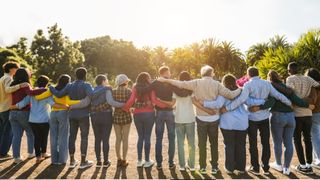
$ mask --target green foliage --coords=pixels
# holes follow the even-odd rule
[[[23,59],[19,56],[17,52],[15,52],[15,50],[4,48],[0,48],[0,77],[4,74],[2,67],[5,62],[10,61],[14,61],[20,63],[22,67],[24,67],[30,69],[32,72],[32,69],[30,65]]]
[[[38,30],[32,42],[31,47],[31,51],[32,55],[33,65],[37,67],[36,75],[47,75],[55,81],[60,75],[65,73],[69,74],[77,67],[81,66],[84,60],[84,56],[80,50],[81,46],[79,42],[71,42],[68,37],[63,36],[62,31],[56,24],[51,27],[48,27],[48,37],[45,36],[42,30]]]

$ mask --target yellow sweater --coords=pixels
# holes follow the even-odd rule
[[[80,100],[71,100],[69,96],[66,96],[59,98],[55,96],[53,96],[54,100],[55,103],[64,105],[69,106],[74,105],[80,103]],[[52,94],[50,90],[48,89],[47,91],[39,95],[38,95],[34,97],[38,100],[41,100],[49,97],[53,95]],[[58,108],[54,108],[53,106],[52,111],[60,111],[65,110],[67,109]]]

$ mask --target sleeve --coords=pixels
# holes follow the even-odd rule
[[[19,108],[17,109],[21,109],[28,105],[30,102],[30,96],[26,96],[25,98],[15,105]]]
[[[60,98],[68,94],[68,91],[70,87],[70,85],[69,83],[66,87],[59,91],[57,90],[52,86],[49,87],[50,90],[52,94],[59,98]]]
[[[135,87],[134,89],[133,87],[131,95],[129,99],[125,104],[122,109],[125,111],[129,111],[130,107],[134,104],[137,94]]]
[[[223,96],[219,96],[214,100],[208,100],[204,101],[204,106],[205,108],[216,109],[220,109],[225,103],[225,98]]]
[[[249,90],[248,86],[245,85],[240,95],[241,96],[239,96],[226,106],[226,109],[229,111],[231,111],[237,108],[242,104],[245,103],[249,96]]]
[[[259,106],[261,110],[263,110],[268,109],[273,107],[276,101],[275,98],[274,98],[270,96],[269,96],[267,100],[264,102],[266,103],[264,103]]]
[[[233,99],[239,95],[241,93],[241,89],[238,89],[234,91],[232,91],[225,87],[220,83],[218,83],[218,91],[219,95],[220,95],[228,99]]]
[[[172,99],[176,99],[177,97],[178,96],[174,93],[173,92]]]
[[[86,82],[85,92],[86,90],[86,95],[89,96],[93,94],[93,88],[91,84],[87,83]]]
[[[39,95],[36,95],[35,98],[37,100],[42,100],[47,98],[51,96],[52,96],[52,94],[50,90],[49,89],[43,93]]]
[[[155,93],[155,91],[151,91],[151,102],[155,105],[161,108],[164,108],[169,107],[164,103],[163,103],[158,100],[157,99]]]
[[[266,101],[264,99],[260,99],[252,98],[249,97],[246,101],[246,105],[250,107],[251,106],[256,106],[264,104]]]
[[[292,104],[290,100],[282,94],[277,91],[271,84],[269,84],[270,90],[270,95],[277,99],[278,100],[289,106],[293,105]]]
[[[5,78],[4,81],[4,88],[5,92],[9,94],[10,93],[12,93],[20,89],[20,84],[12,86],[11,87],[11,82],[13,82],[9,79],[11,78]]]
[[[85,96],[87,97],[83,99],[80,101],[80,103],[72,105],[71,107],[70,105],[70,109],[79,109],[83,108],[88,107],[91,101],[90,97],[89,96]]]
[[[309,103],[306,101],[300,98],[294,93],[295,94],[292,94],[291,98],[290,98],[293,104],[298,105],[296,106],[308,108],[309,107]],[[312,104],[311,102],[310,104]]]
[[[288,77],[286,80],[286,85],[291,88],[294,89],[294,80],[293,82],[292,78]]]
[[[39,89],[32,89],[31,86],[27,87],[25,90],[26,94],[30,96],[34,96],[39,95],[46,91],[48,89],[43,88]]]
[[[197,80],[195,79],[196,80],[187,81],[183,81],[173,80],[171,79],[166,81],[170,82],[169,83],[179,88],[186,89],[194,91],[196,89],[197,85]]]
[[[107,90],[106,95],[106,99],[108,103],[108,104],[114,107],[119,107],[117,108],[123,107],[124,103],[122,103],[118,102],[113,99],[112,92],[111,90]]]
[[[99,97],[99,95],[104,94],[107,92],[108,88],[109,87],[105,87],[101,88],[92,92],[91,95],[90,95],[92,99],[97,99],[95,98]]]
[[[66,96],[66,102],[68,106],[69,104],[69,106],[77,104],[81,102],[81,100],[71,100],[69,96]]]
[[[309,83],[310,81],[311,87],[317,88],[320,88],[320,86],[319,82],[316,81],[312,78],[308,76],[307,75],[308,79]]]

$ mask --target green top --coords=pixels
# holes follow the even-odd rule
[[[273,97],[269,96],[266,102],[262,105],[260,105],[260,109],[267,109],[271,108],[271,111],[282,112],[293,112],[293,109],[285,104],[278,100]],[[302,99],[298,97],[295,93],[291,92],[292,93],[284,93],[284,94],[288,99],[292,101],[292,103],[300,107],[304,107],[307,108],[309,107],[309,103]],[[283,83],[278,83],[278,84],[283,90],[288,89],[290,89]]]

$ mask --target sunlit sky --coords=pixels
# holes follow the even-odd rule
[[[138,47],[148,46],[155,47],[160,45],[165,47],[174,48],[195,42],[199,42],[203,39],[212,37],[221,40],[231,41],[244,52],[254,43],[266,41],[275,34],[286,35],[289,42],[294,42],[299,38],[300,34],[312,28],[320,28],[320,0],[314,0],[49,0],[6,0],[1,2],[0,15],[1,19],[0,34],[0,46],[9,45],[17,41],[22,36],[32,38],[37,29],[43,29],[56,23],[62,28],[64,34],[74,40],[81,40],[98,36],[109,35],[113,38],[131,41]]]

